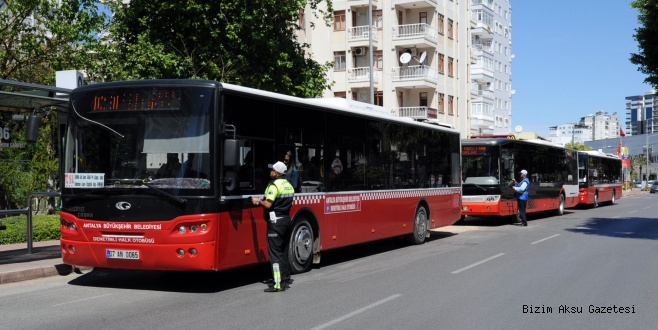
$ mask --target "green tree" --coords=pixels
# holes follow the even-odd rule
[[[565,147],[566,148],[582,151],[592,150],[593,148],[590,146],[585,145],[583,142],[570,142],[566,144]]]
[[[103,13],[99,12],[96,1],[90,0],[18,0],[12,1],[0,0],[0,34],[3,40],[0,44],[0,78],[42,84],[54,84],[54,71],[80,68],[86,57],[86,51],[92,46],[97,44],[96,32],[102,27],[106,17]]]
[[[638,70],[648,76],[643,81],[658,89],[658,0],[636,0],[631,2],[630,6],[639,11],[638,20],[641,26],[637,28],[636,27],[634,37],[638,44],[639,53],[631,53],[630,62],[638,66]]]
[[[631,157],[631,176],[634,180],[636,179],[643,180],[642,173],[643,166],[647,165],[646,164],[646,158],[644,154],[639,154]],[[637,166],[639,169],[639,177],[635,172],[634,170]]]
[[[305,51],[308,45],[298,41],[296,34],[299,29],[300,8],[304,8],[308,3],[328,24],[333,12],[331,0],[242,0],[202,1],[164,0],[160,1],[132,0],[128,7],[123,7],[121,0],[111,0],[106,3],[114,14],[106,32],[104,42],[90,71],[97,79],[106,80],[172,78],[186,78],[209,79],[286,94],[305,97],[318,96],[331,85],[326,78],[326,72],[332,66],[331,62],[322,64],[313,60]],[[318,7],[324,2],[326,6]]]

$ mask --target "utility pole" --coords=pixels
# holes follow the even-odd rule
[[[368,53],[369,59],[369,84],[370,104],[375,104],[374,99],[374,81],[373,58],[373,39],[372,16],[372,0],[369,0],[368,19],[368,23],[369,49]]]

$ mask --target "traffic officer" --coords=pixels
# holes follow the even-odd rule
[[[512,184],[514,184],[514,188],[517,200],[518,209],[521,220],[520,226],[527,226],[527,219],[526,212],[529,193],[530,182],[527,176],[528,171],[524,170],[520,170],[521,178],[521,182],[516,183],[515,179],[512,177]]]
[[[268,221],[267,233],[268,243],[268,251],[274,279],[274,285],[264,290],[266,292],[281,292],[286,290],[290,276],[290,268],[288,256],[290,233],[290,229],[292,222],[290,215],[290,210],[293,203],[294,193],[294,188],[286,178],[287,166],[281,162],[277,162],[274,164],[269,164],[271,180],[266,189],[264,197],[252,198],[253,205],[261,205],[269,212],[265,215]]]

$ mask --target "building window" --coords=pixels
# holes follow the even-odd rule
[[[334,52],[334,71],[344,71],[346,68],[346,55],[345,51],[340,51],[338,52]]]
[[[453,37],[453,21],[452,19],[448,19],[448,37],[452,39]]]
[[[438,109],[439,113],[445,113],[444,104],[444,94],[440,93],[438,95]]]
[[[448,75],[450,76],[454,76],[453,62],[454,62],[453,58],[452,57],[448,57]]]
[[[346,96],[346,92],[334,92],[334,97],[337,98],[341,98],[345,99],[347,98]]]
[[[305,15],[304,8],[301,8],[299,11],[299,25],[300,29],[305,30]]]
[[[454,115],[454,107],[453,96],[448,96],[448,112],[450,115]]]
[[[427,24],[427,12],[419,12],[419,23],[423,24]]]
[[[438,33],[443,35],[444,33],[444,16],[440,14],[438,14]]]
[[[439,68],[438,66],[439,73],[444,74],[444,56],[443,54],[439,54]]]
[[[334,14],[334,31],[345,30],[345,11],[343,10],[341,11],[335,11]]]
[[[383,51],[381,50],[374,52],[374,56],[373,61],[374,65],[377,69],[382,70],[383,68]]]
[[[380,29],[383,28],[383,11],[381,10],[374,10],[373,13],[373,18],[374,20],[373,25]]]
[[[375,105],[382,106],[384,106],[383,101],[383,92],[379,91],[381,92],[375,92],[374,97]]]
[[[427,92],[423,92],[419,93],[419,105],[422,107],[427,107],[428,105],[428,96]]]

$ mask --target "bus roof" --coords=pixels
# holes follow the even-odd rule
[[[284,103],[309,106],[330,111],[395,122],[402,124],[410,125],[459,134],[459,131],[451,127],[446,127],[446,125],[418,122],[410,118],[392,116],[390,110],[386,108],[361,102],[342,99],[340,98],[301,98],[257,89],[209,80],[185,79],[154,79],[152,80],[137,80],[110,82],[87,85],[74,89],[71,94],[105,88],[110,88],[156,86],[170,86],[174,85],[196,87],[218,88],[221,91],[226,91],[241,94],[247,94],[253,97],[273,100],[280,103]]]
[[[504,145],[514,143],[528,144],[535,145],[539,145],[553,147],[557,149],[562,149],[573,150],[564,147],[560,145],[547,141],[535,139],[527,140],[521,140],[505,138],[488,138],[466,139],[461,139],[462,145],[467,145],[471,146],[476,145],[492,145],[490,146],[499,145]]]
[[[589,156],[593,156],[597,157],[613,159],[619,160],[622,159],[618,157],[610,154],[607,154],[599,150],[589,150],[583,151],[585,150],[581,150],[577,152],[583,154],[588,154]]]

